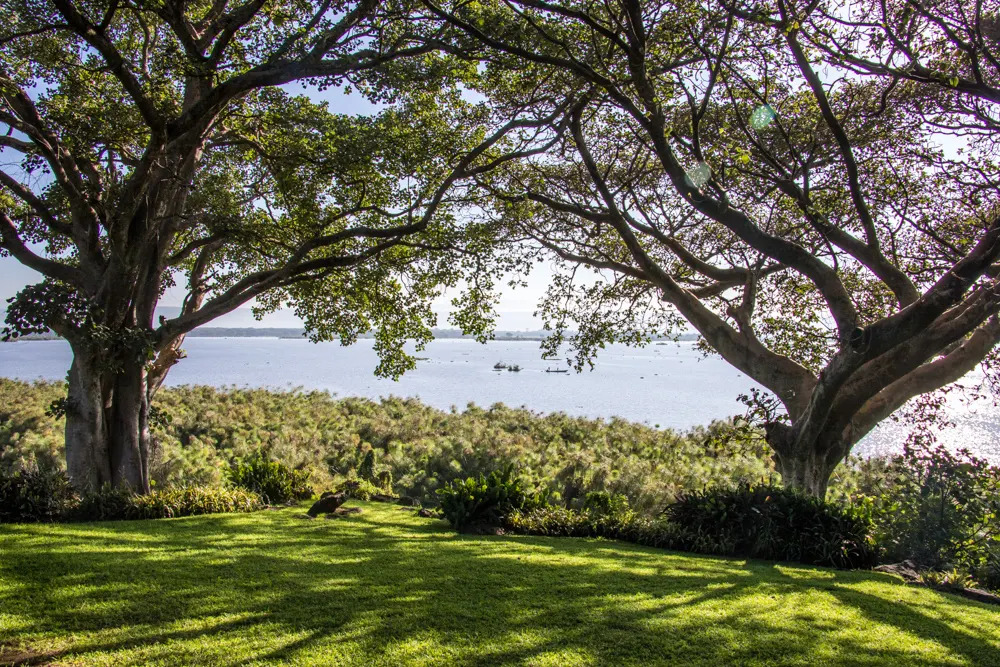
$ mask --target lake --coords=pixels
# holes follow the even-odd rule
[[[537,341],[494,341],[484,345],[461,339],[434,340],[423,353],[417,368],[396,381],[376,378],[373,373],[378,361],[370,339],[345,347],[335,343],[314,344],[305,340],[269,338],[189,338],[183,345],[189,356],[173,368],[165,384],[319,389],[338,396],[382,397],[387,396],[415,397],[439,409],[463,408],[471,402],[484,407],[499,402],[544,413],[557,411],[594,418],[618,417],[659,427],[682,430],[744,412],[736,397],[758,385],[717,357],[704,357],[689,342],[654,344],[642,349],[613,344],[598,357],[594,371],[547,374],[546,368],[565,368],[565,364],[542,360]],[[0,376],[26,380],[64,380],[72,355],[64,340],[0,343]],[[948,405],[957,426],[941,431],[940,440],[950,447],[967,447],[982,456],[1000,463],[1000,415],[989,401],[966,406],[954,397]],[[898,451],[907,431],[900,425],[888,421],[856,447],[855,453],[868,455]],[[497,362],[520,365],[520,373],[492,370]],[[983,381],[975,372],[962,381],[970,385]]]

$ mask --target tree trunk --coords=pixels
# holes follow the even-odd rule
[[[100,356],[80,346],[74,346],[74,358],[69,377],[66,411],[66,449],[67,471],[74,486],[81,492],[96,490],[105,484],[128,488],[138,493],[149,493],[149,401],[146,382],[147,376],[144,361],[139,359],[126,361],[113,370],[107,370]]]
[[[68,389],[65,416],[65,435],[67,472],[74,486],[81,492],[97,489],[104,484],[111,482],[111,470],[108,446],[105,399],[100,377],[93,367],[94,360],[74,351],[74,358],[68,377]]]
[[[826,448],[816,448],[808,452],[799,453],[795,455],[785,455],[775,452],[774,459],[784,486],[821,499],[825,498],[830,478],[836,465],[836,461],[831,465],[828,461],[828,454]]]

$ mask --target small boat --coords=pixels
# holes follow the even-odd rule
[[[498,362],[493,366],[493,370],[499,371],[504,370],[508,368],[508,366],[502,362]]]
[[[568,369],[556,369],[548,368],[543,372],[550,373],[568,373]]]
[[[507,366],[507,370],[510,372],[518,372],[522,369],[519,365],[515,364],[513,365]]]

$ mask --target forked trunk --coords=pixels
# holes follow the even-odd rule
[[[67,470],[73,485],[82,492],[98,489],[105,484],[129,488],[138,493],[149,493],[149,401],[147,389],[145,364],[140,360],[129,361],[109,370],[98,355],[74,347],[74,359],[69,375],[66,409],[66,448]]]

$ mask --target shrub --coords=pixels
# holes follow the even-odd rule
[[[598,537],[626,541],[649,546],[706,553],[792,561],[848,568],[869,567],[875,564],[876,551],[870,533],[871,526],[862,511],[833,505],[775,487],[744,485],[731,490],[713,490],[685,495],[657,518],[640,515],[612,497],[598,496],[588,497],[589,508],[582,510],[553,507],[543,507],[509,513],[504,526],[515,533],[572,537]]]
[[[501,525],[507,515],[514,511],[531,509],[545,505],[545,499],[543,495],[527,491],[522,480],[517,474],[513,465],[507,465],[485,476],[482,474],[462,480],[456,480],[438,491],[442,513],[455,529],[459,530],[474,524]]]
[[[713,489],[685,494],[665,510],[665,517],[680,528],[678,548],[698,552],[766,559],[791,561],[844,568],[870,568],[878,561],[871,520],[863,509],[850,506],[840,506],[776,486],[743,484],[731,489]]]
[[[31,462],[0,473],[0,523],[52,522],[61,520],[67,511],[76,501],[76,496],[65,473],[57,468],[40,467],[37,463]]]
[[[101,490],[85,495],[73,512],[73,518],[83,521],[127,520],[171,518],[218,513],[250,512],[263,508],[264,504],[260,496],[242,489],[193,487],[157,490],[145,495],[136,494],[127,489],[105,486]]]
[[[294,470],[279,461],[271,460],[264,451],[259,450],[250,456],[233,462],[230,466],[227,475],[232,485],[260,495],[267,504],[279,504],[311,498],[313,490],[308,483],[308,472]]]
[[[903,455],[892,458],[886,474],[861,491],[872,503],[876,535],[884,550],[884,559],[891,562],[911,560],[920,568],[935,570],[957,569],[968,572],[982,584],[991,588],[1000,588],[1000,468],[995,467],[963,450],[954,455],[942,447],[931,448],[917,444],[905,447]]]
[[[618,540],[660,548],[681,548],[680,528],[662,517],[655,518],[641,515],[627,508],[616,513],[606,513],[602,511],[577,510],[561,507],[546,506],[511,513],[505,518],[504,527],[513,533],[561,537],[595,537]]]

